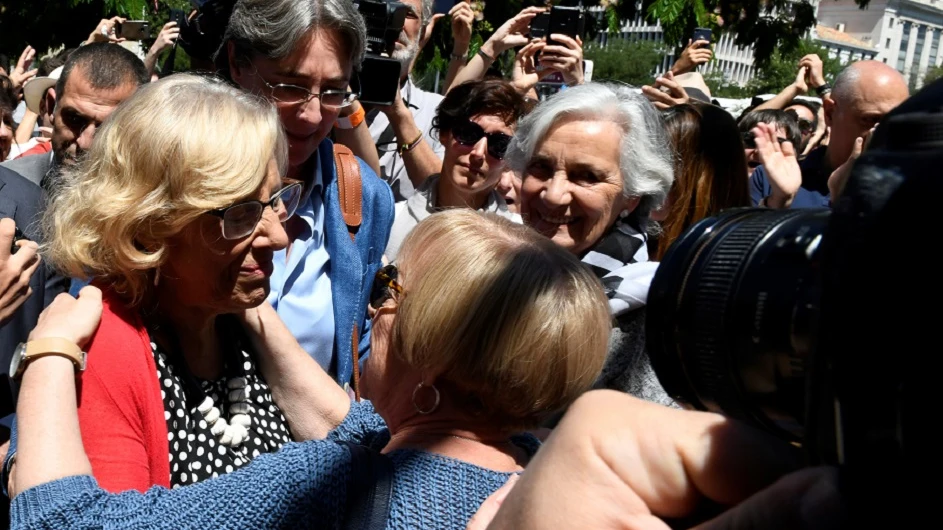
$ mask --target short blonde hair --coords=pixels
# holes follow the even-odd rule
[[[219,79],[180,73],[143,87],[114,111],[98,132],[89,153],[74,167],[65,169],[54,189],[43,224],[47,243],[44,254],[56,268],[71,277],[92,277],[103,281],[136,304],[147,293],[149,271],[158,268],[166,257],[166,241],[206,211],[228,206],[256,192],[265,180],[269,162],[274,156],[281,172],[287,163],[287,144],[274,106],[250,94],[239,91]]]
[[[392,351],[407,365],[437,379],[436,383],[462,392],[497,424],[507,428],[531,428],[570,403],[594,384],[605,361],[611,324],[607,300],[595,275],[570,253],[529,228],[498,216],[463,209],[437,213],[419,224],[406,239],[398,259],[405,289],[392,330]]]

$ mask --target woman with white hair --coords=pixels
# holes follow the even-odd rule
[[[601,279],[610,301],[610,309],[617,322],[610,345],[610,356],[598,385],[627,391],[641,398],[668,404],[672,403],[659,384],[649,364],[644,347],[644,309],[649,283],[658,264],[648,263],[647,238],[651,212],[662,205],[673,182],[673,157],[661,116],[647,99],[628,86],[603,83],[590,83],[568,89],[548,99],[522,120],[508,150],[507,165],[522,177],[520,196],[520,212],[526,223],[578,257]]]

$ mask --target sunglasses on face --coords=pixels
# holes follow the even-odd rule
[[[786,111],[786,113],[796,119],[800,130],[802,134],[807,134],[812,132],[814,128],[813,125],[813,121],[799,117],[797,113],[791,110]]]
[[[466,146],[474,146],[483,138],[487,138],[487,151],[490,156],[501,161],[506,153],[507,149],[512,137],[504,133],[496,132],[486,133],[482,127],[476,123],[469,120],[454,126],[451,132],[454,139],[459,143]]]
[[[743,142],[746,149],[756,149],[756,143],[755,138],[752,132],[747,132],[742,135]],[[785,138],[781,138],[777,137],[776,139],[780,145],[780,147],[783,143],[790,141]]]
[[[241,239],[252,234],[262,217],[266,207],[271,207],[278,216],[280,222],[284,223],[293,216],[300,202],[303,187],[301,183],[295,183],[280,189],[268,202],[256,201],[248,201],[225,208],[209,211],[208,213],[221,218],[222,234],[224,238],[230,240]]]
[[[391,264],[385,266],[378,270],[375,276],[369,302],[369,305],[375,310],[379,309],[386,301],[393,297],[394,292],[398,295],[402,295],[404,291],[401,285],[397,282],[398,272],[396,265]]]

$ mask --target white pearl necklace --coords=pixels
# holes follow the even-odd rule
[[[210,427],[211,433],[218,438],[219,443],[228,447],[238,447],[249,437],[248,429],[251,425],[251,418],[247,414],[249,410],[249,389],[245,377],[238,377],[228,380],[226,385],[229,391],[230,410],[232,414],[228,422],[222,416],[213,399],[208,395],[198,407],[198,411],[202,414],[204,419]]]

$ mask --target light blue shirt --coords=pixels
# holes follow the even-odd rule
[[[283,250],[274,254],[274,269],[271,279],[271,291],[268,299],[302,348],[332,376],[337,372],[334,360],[334,342],[335,326],[330,275],[330,257],[325,245],[324,227],[325,213],[322,199],[323,183],[319,159],[315,168],[315,176],[309,196],[304,198],[296,214],[304,223],[304,228],[291,245],[290,252]]]

